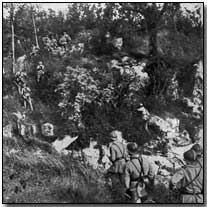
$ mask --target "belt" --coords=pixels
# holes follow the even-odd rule
[[[117,158],[114,162],[124,159],[126,158],[123,157],[119,157],[121,158]]]

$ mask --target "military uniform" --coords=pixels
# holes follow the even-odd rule
[[[177,186],[178,189],[179,187],[181,192],[181,196],[180,198],[182,203],[203,203],[203,170],[202,166],[199,161],[198,159],[197,162],[192,163],[187,165],[176,172],[173,176],[171,180],[171,184],[174,186]]]
[[[70,36],[66,33],[65,32],[63,36],[65,37],[65,38],[68,44],[71,40]]]
[[[127,153],[126,148],[124,144],[118,141],[115,141],[111,143],[109,147],[110,153],[110,160],[113,164],[111,170],[111,172],[115,173],[119,173],[122,174],[124,169],[125,164],[127,156]]]
[[[43,64],[39,64],[37,67],[37,82],[39,82],[41,78],[45,73],[44,69],[45,69],[44,65]]]
[[[123,179],[123,174],[126,161],[127,155],[126,145],[123,143],[121,142],[123,141],[121,132],[117,130],[111,132],[111,139],[113,140],[109,145],[109,150],[110,154],[109,159],[112,163],[112,165],[108,170],[108,172],[106,176],[110,178],[111,180],[112,187],[115,189],[119,189],[119,192],[123,192],[121,193],[123,196],[124,192]]]
[[[57,40],[54,38],[52,38],[51,41],[51,45],[54,50],[57,46]]]
[[[137,191],[137,187],[139,183],[139,180],[141,176],[146,176],[151,181],[153,180],[155,173],[153,168],[151,164],[148,160],[148,159],[137,154],[135,154],[131,156],[129,161],[126,164],[126,166],[124,172],[124,177],[125,185],[131,197],[132,202],[135,202],[142,197],[148,197],[147,188],[142,188],[145,189],[141,192],[140,190],[140,194],[139,196]]]
[[[32,101],[30,95],[31,95],[31,91],[30,88],[25,85],[24,85],[22,89],[22,94],[24,101],[24,105],[26,109],[27,103],[28,103],[30,107],[31,110],[33,111]]]
[[[47,36],[42,38],[45,48],[45,50],[46,48],[49,52],[51,48],[51,41],[49,37]]]
[[[23,73],[19,71],[19,73],[18,71],[15,75],[15,81],[18,88],[19,95],[20,93],[21,95],[21,91],[24,84],[24,78],[22,74]]]

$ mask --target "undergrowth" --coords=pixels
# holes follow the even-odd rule
[[[18,144],[18,138],[4,138],[3,157],[3,202],[6,203],[112,203],[113,199],[110,194],[110,189],[105,182],[102,172],[98,170],[95,170],[88,166],[74,159],[67,155],[60,155],[54,152],[50,153],[40,149],[33,140],[33,149],[28,148]]]

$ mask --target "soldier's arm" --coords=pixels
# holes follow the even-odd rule
[[[123,144],[124,157],[127,161],[129,157],[127,150],[126,145]]]
[[[172,188],[176,187],[179,182],[184,178],[184,170],[181,169],[177,171],[172,177],[170,181],[170,184]]]
[[[111,162],[114,162],[116,158],[116,154],[114,149],[113,149],[111,145],[110,150],[110,157],[109,158]]]
[[[130,185],[130,170],[128,166],[126,166],[124,170],[124,183],[126,188],[129,189]]]
[[[152,181],[154,179],[155,173],[155,169],[154,169],[152,164],[149,162],[149,171],[148,176]]]

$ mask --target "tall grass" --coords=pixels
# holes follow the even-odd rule
[[[24,145],[19,145],[20,138],[4,138],[3,153],[3,199],[4,203],[109,203],[113,202],[113,198],[111,197],[110,190],[105,181],[103,173],[99,170],[94,170],[90,167],[72,158],[68,155],[60,155],[54,152],[50,153],[41,149],[37,146],[37,142],[32,141],[33,149],[29,148],[25,142]],[[39,141],[38,145],[40,145]]]

